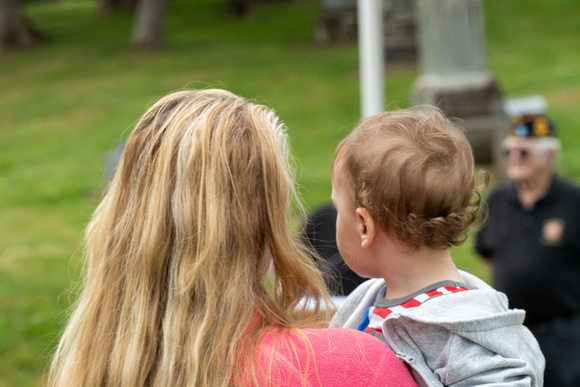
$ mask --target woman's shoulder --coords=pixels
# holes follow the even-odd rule
[[[357,386],[361,385],[372,386],[386,385],[393,386],[417,386],[407,368],[382,341],[368,334],[351,329],[337,328],[327,328],[325,329],[309,329],[269,332],[262,341],[260,352],[268,357],[261,359],[259,363],[268,362],[267,366],[260,368],[273,370],[268,378],[273,385],[283,380],[282,385],[293,385],[302,384],[306,380],[306,385],[339,386]]]

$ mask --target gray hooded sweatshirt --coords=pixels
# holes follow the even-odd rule
[[[411,308],[389,314],[382,324],[383,337],[379,337],[391,348],[400,359],[409,365],[419,386],[529,386],[542,387],[545,361],[537,342],[529,330],[522,325],[526,311],[508,308],[507,297],[471,274],[459,271],[466,284],[476,289],[429,298],[418,307]],[[330,326],[356,329],[360,323],[366,310],[373,304],[380,290],[385,284],[383,279],[371,279],[360,285],[339,308]]]

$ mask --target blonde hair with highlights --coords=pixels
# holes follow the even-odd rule
[[[295,196],[285,129],[272,111],[223,90],[178,91],[162,98],[144,114],[129,137],[116,175],[87,227],[85,242],[86,271],[82,290],[53,359],[49,382],[53,386],[224,386],[244,380],[257,381],[255,366],[247,367],[246,357],[253,354],[253,345],[267,328],[293,328],[312,325],[309,311],[295,312],[303,296],[315,300],[317,311],[327,296],[322,278],[310,256],[288,229],[289,206]],[[270,255],[276,272],[272,294],[264,286],[264,271]]]
[[[422,107],[382,113],[364,120],[355,130],[340,143],[335,156],[334,168],[338,162],[353,191],[357,206],[366,208],[389,233],[413,248],[424,246],[435,249],[443,249],[463,243],[467,237],[467,229],[476,221],[481,199],[481,191],[486,183],[478,187],[474,187],[474,160],[472,150],[462,130],[448,119],[436,108]]]

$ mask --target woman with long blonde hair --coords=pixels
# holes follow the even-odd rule
[[[288,229],[289,204],[295,196],[285,129],[272,111],[223,90],[178,91],[162,98],[145,113],[128,139],[118,170],[87,228],[85,242],[86,267],[82,289],[54,357],[49,378],[50,386],[216,386],[239,385],[376,385],[387,381],[394,385],[414,385],[408,371],[378,339],[347,329],[306,329],[315,325],[313,315],[298,304],[302,298],[310,299],[318,313],[327,297],[324,283],[309,255]],[[271,263],[276,273],[272,292],[265,289],[264,278]]]

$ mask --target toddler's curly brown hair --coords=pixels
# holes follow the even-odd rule
[[[414,108],[382,113],[363,120],[339,145],[336,152],[333,169],[336,174],[336,165],[340,163],[340,168],[353,191],[357,207],[365,207],[387,231],[412,248],[424,246],[435,249],[444,249],[462,244],[467,238],[467,231],[476,220],[482,199],[481,193],[487,182],[487,176],[484,171],[484,182],[476,187],[474,180],[474,170],[475,164],[472,149],[460,125],[448,119],[438,108],[422,106]]]

